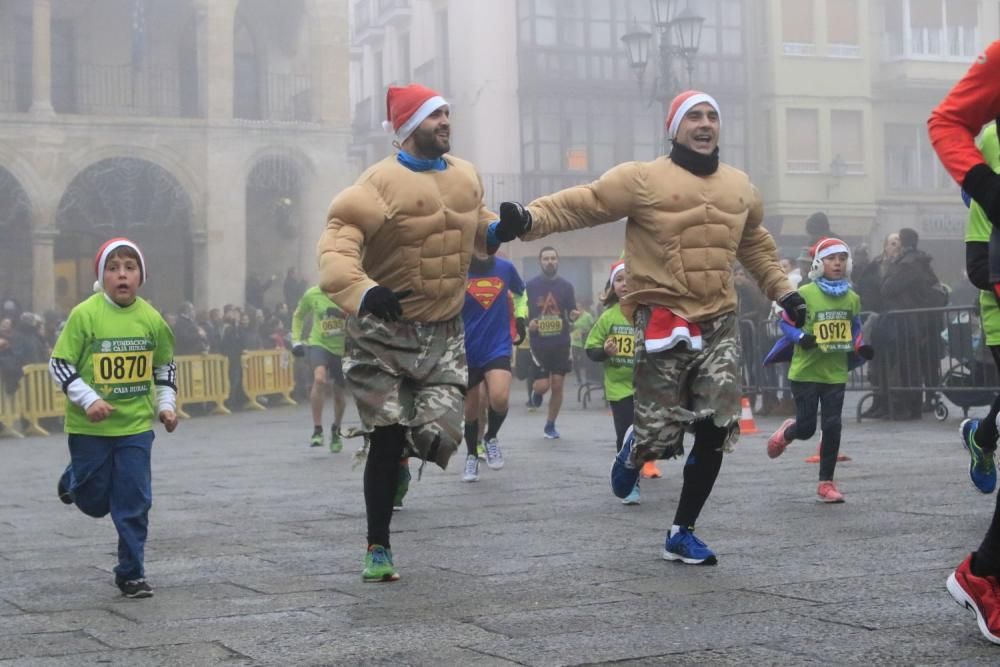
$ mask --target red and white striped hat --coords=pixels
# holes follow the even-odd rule
[[[853,266],[852,255],[849,246],[843,241],[837,238],[831,237],[823,237],[811,249],[813,259],[809,274],[809,278],[815,280],[824,274],[823,264],[822,261],[824,257],[839,253],[846,253],[848,257],[845,274],[850,277]]]
[[[126,247],[133,249],[139,257],[140,285],[144,283],[147,277],[146,265],[143,254],[137,245],[130,240],[124,237],[115,237],[104,243],[99,249],[95,258],[95,272],[96,280],[93,287],[95,292],[99,292],[103,290],[103,275],[108,258],[117,248]]]
[[[610,273],[609,282],[612,286],[618,273],[624,271],[625,267],[624,260],[620,260],[612,265]]]
[[[386,100],[387,108],[387,120],[383,121],[382,126],[388,132],[394,133],[397,140],[400,144],[406,140],[420,124],[426,118],[440,107],[449,105],[447,101],[437,92],[419,84],[410,84],[402,87],[394,86],[389,87]]]
[[[702,103],[709,103],[720,117],[720,127],[721,125],[721,113],[718,102],[711,96],[705,93],[693,90],[689,90],[681,93],[675,97],[671,103],[665,125],[669,138],[673,139],[676,136],[681,120],[688,111],[695,106]]]

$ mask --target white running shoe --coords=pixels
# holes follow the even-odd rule
[[[462,479],[465,482],[476,482],[479,478],[478,472],[479,462],[478,457],[474,455],[467,455],[465,467]]]
[[[492,470],[499,470],[503,468],[504,464],[503,456],[497,438],[493,438],[485,441],[486,455],[487,466]]]

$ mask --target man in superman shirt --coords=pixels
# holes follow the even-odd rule
[[[480,396],[479,385],[485,381],[488,400],[487,428],[484,437],[487,467],[494,470],[502,469],[504,462],[497,435],[507,415],[511,380],[511,357],[513,345],[521,343],[525,334],[525,319],[527,308],[524,284],[512,263],[502,257],[474,254],[469,267],[465,299],[462,311],[469,379],[464,408],[465,423],[464,434],[467,445],[467,457],[462,481],[473,482],[478,480],[478,466],[477,447],[479,436]],[[518,338],[512,338],[510,294],[514,296],[514,328]]]
[[[987,343],[998,367],[1000,360],[1000,324],[994,315],[1000,295],[1000,178],[994,169],[1000,169],[1000,151],[992,128],[982,137],[983,145],[977,146],[976,139],[985,125],[1000,118],[1000,41],[994,41],[985,51],[933,112],[928,122],[931,141],[943,165],[973,201],[966,237],[966,272],[971,283],[982,291],[980,302]],[[948,591],[957,602],[975,613],[980,631],[991,643],[1000,644],[1000,507],[998,503],[987,532],[978,550],[969,555],[947,579]],[[993,492],[997,478],[995,456],[998,436],[997,423],[1000,412],[1000,397],[996,397],[987,419],[967,419],[961,424],[962,443],[970,455],[970,476],[974,485],[984,493]]]

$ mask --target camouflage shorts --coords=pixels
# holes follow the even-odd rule
[[[711,418],[715,425],[728,431],[724,448],[729,451],[738,438],[741,394],[740,359],[740,345],[736,315],[732,313],[699,324],[702,330],[703,349],[694,351],[685,346],[655,353],[645,352],[644,332],[649,320],[649,308],[639,307],[635,312],[636,334],[636,349],[634,378],[635,404],[633,458],[639,461],[683,455],[683,433],[693,431],[696,422]]]
[[[408,442],[413,454],[426,461],[432,461],[444,469],[463,438],[463,403],[468,374],[464,346],[463,322],[460,316],[444,322],[428,323],[404,321],[386,322],[369,315],[361,318],[349,318],[347,322],[343,368],[346,386],[353,395],[363,426],[362,433],[370,433],[375,427],[399,424],[407,427]]]

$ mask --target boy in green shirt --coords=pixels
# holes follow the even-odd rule
[[[779,457],[792,440],[812,438],[817,426],[817,407],[820,411],[822,435],[817,500],[827,503],[843,503],[844,497],[833,480],[840,445],[842,425],[841,415],[852,354],[869,361],[873,356],[873,349],[861,341],[860,298],[850,287],[851,257],[848,245],[837,238],[822,238],[812,249],[813,259],[809,277],[813,282],[800,288],[799,293],[807,305],[807,317],[803,328],[799,329],[785,321],[780,322],[786,336],[777,343],[765,360],[765,364],[787,360],[787,350],[793,350],[788,376],[796,406],[796,419],[787,419],[768,440],[767,451],[771,458]]]
[[[144,549],[148,526],[148,512],[152,502],[150,456],[153,439],[152,420],[155,413],[170,433],[177,427],[175,368],[173,357],[174,335],[159,313],[135,293],[148,274],[140,249],[126,238],[114,238],[102,245],[95,260],[95,294],[77,305],[71,312],[53,350],[49,365],[50,374],[67,395],[65,424],[71,459],[57,486],[59,498],[66,504],[74,504],[87,515],[99,518],[110,513],[119,536],[115,582],[125,597],[144,598],[153,594],[144,574]]]
[[[330,451],[336,454],[342,450],[340,428],[345,410],[344,379],[342,368],[342,359],[344,352],[344,328],[346,317],[343,311],[317,286],[313,286],[303,294],[292,317],[292,352],[297,357],[306,356],[313,369],[313,383],[310,394],[310,399],[314,428],[310,443],[314,447],[323,445],[322,421],[323,404],[326,386],[332,379],[333,385],[334,421],[331,426]],[[308,341],[304,344],[302,340],[304,319],[308,315],[312,317]]]

